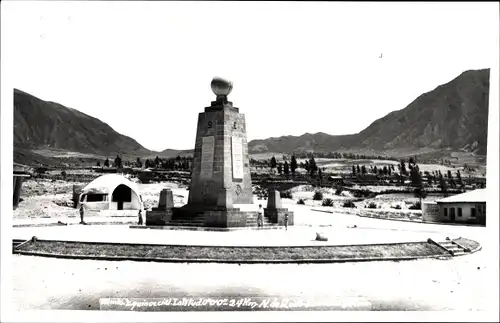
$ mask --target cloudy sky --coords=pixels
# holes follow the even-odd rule
[[[419,95],[453,79],[465,70],[491,67],[499,49],[495,39],[498,26],[498,3],[397,3],[277,2],[273,3],[243,2],[70,2],[22,2],[2,3],[2,66],[8,66],[8,84],[45,100],[55,101],[100,119],[121,133],[132,137],[148,149],[161,150],[168,148],[191,149],[194,145],[197,116],[215,97],[210,88],[210,81],[215,76],[227,77],[235,84],[229,99],[246,115],[248,140],[287,135],[322,132],[333,134],[357,133],[387,113],[404,108]]]

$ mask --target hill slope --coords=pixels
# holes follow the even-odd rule
[[[26,151],[36,149],[57,149],[84,153],[108,155],[123,154],[132,154],[140,156],[151,153],[132,138],[119,134],[107,124],[95,118],[57,103],[44,101],[20,90],[14,89],[14,147]]]
[[[377,120],[364,130],[357,134],[338,136],[334,136],[323,133],[307,134],[300,136],[286,136],[261,140],[254,140],[248,143],[250,153],[266,152],[288,153],[300,151],[309,151],[326,152],[338,150],[369,150],[397,155],[406,152],[410,153],[424,149],[432,151],[447,149],[455,151],[463,150],[482,155],[486,155],[488,116],[489,84],[489,69],[466,71],[453,80],[437,88],[418,97],[404,109],[392,112],[384,117]]]

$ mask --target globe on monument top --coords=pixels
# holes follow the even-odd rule
[[[233,86],[232,82],[226,79],[219,77],[214,77],[211,83],[211,88],[214,94],[218,96],[225,96],[229,95],[232,90]]]

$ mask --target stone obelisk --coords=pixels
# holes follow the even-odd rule
[[[199,115],[195,145],[191,182],[189,191],[188,206],[203,209],[220,208],[233,208],[233,204],[252,204],[253,200],[250,168],[249,163],[245,117],[228,99],[233,86],[231,82],[216,76],[211,83],[212,92],[216,95],[216,100]]]

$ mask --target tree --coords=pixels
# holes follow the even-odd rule
[[[323,174],[321,168],[319,168],[318,171],[319,184],[321,187],[322,181],[322,176]]]
[[[297,163],[295,155],[292,155],[291,160],[290,168],[291,168],[292,175],[295,175],[295,172],[297,168]]]
[[[284,167],[284,173],[287,177],[288,176],[290,171],[288,162],[286,161],[285,160]]]
[[[411,178],[411,185],[414,187],[421,187],[422,185],[422,179],[417,167],[411,167],[410,180]]]
[[[106,160],[104,162],[104,167],[109,167],[110,166],[110,162],[108,158],[106,158]]]
[[[439,186],[442,192],[446,194],[447,192],[447,185],[445,180],[442,174],[441,173],[440,171],[439,173]]]
[[[409,159],[409,163],[408,161],[409,165],[412,165],[413,164],[414,166],[415,162],[415,161],[413,157],[410,157]]]
[[[282,172],[282,168],[281,164],[278,164],[277,167],[278,174],[280,174],[281,176]]]
[[[448,170],[448,176],[450,184],[451,187],[453,188],[457,187],[456,186],[455,180],[454,180],[452,175],[451,170]]]
[[[458,170],[457,169],[456,178],[457,176],[457,181],[460,186],[463,186],[463,184],[460,171]]]
[[[271,159],[270,164],[271,169],[273,169],[277,167],[277,163],[275,158],[274,155]]]
[[[118,156],[120,155],[117,155],[114,161],[114,166],[118,168],[121,168],[122,166],[122,159]]]
[[[406,169],[406,166],[404,160],[401,160],[400,165],[400,171],[401,175],[407,175],[408,173]]]
[[[161,161],[159,157],[160,156],[156,156],[154,162],[154,163],[156,166],[157,167],[160,165]]]
[[[356,176],[356,168],[353,164],[352,169],[352,176]]]
[[[361,172],[364,176],[367,172],[365,165],[362,165],[361,170]]]
[[[100,160],[99,162],[98,160],[96,166],[98,167],[102,166],[100,164]]]
[[[358,165],[357,164],[356,169],[357,174],[360,174],[361,172],[360,166]]]
[[[388,175],[388,168],[385,164],[382,170],[384,175]]]
[[[142,160],[141,162],[140,157],[137,157],[136,162],[136,166],[140,168],[141,166],[142,168]]]
[[[309,170],[311,175],[313,175],[318,169],[318,167],[317,166],[313,155],[311,155],[309,161]]]
[[[377,166],[374,166],[373,168],[373,172],[374,174],[378,174],[378,171]]]
[[[420,186],[415,188],[414,191],[414,193],[415,197],[419,198],[420,202],[420,205],[422,205],[422,199],[425,199],[427,197],[427,193],[423,185],[421,184]]]

